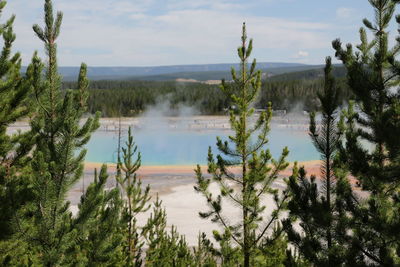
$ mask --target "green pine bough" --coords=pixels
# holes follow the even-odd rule
[[[241,45],[238,49],[238,55],[240,59],[240,65],[239,74],[233,67],[231,72],[233,82],[222,81],[221,89],[231,100],[233,105],[230,114],[230,124],[234,133],[229,137],[229,141],[224,141],[217,137],[217,146],[221,154],[215,157],[209,147],[208,160],[208,172],[212,178],[205,177],[202,173],[200,166],[196,168],[197,184],[194,189],[205,197],[209,211],[199,213],[202,218],[208,218],[222,227],[222,233],[215,231],[213,236],[220,243],[222,259],[226,267],[230,264],[239,264],[239,260],[242,266],[254,266],[259,261],[264,261],[261,251],[263,247],[272,247],[281,237],[282,228],[278,226],[279,216],[286,206],[286,195],[282,195],[278,190],[271,187],[273,182],[277,180],[279,172],[285,169],[288,165],[286,158],[289,152],[285,147],[279,160],[273,160],[269,151],[264,148],[268,142],[269,123],[272,116],[271,104],[266,112],[262,112],[253,125],[249,122],[254,113],[252,106],[258,95],[261,85],[261,72],[256,70],[256,60],[254,60],[248,69],[248,60],[252,51],[252,40],[247,43],[246,27],[243,23]],[[237,221],[232,218],[225,217],[223,213],[223,200],[232,203],[241,213],[241,218]],[[274,199],[276,208],[268,218],[264,213],[266,207],[262,200],[269,195]],[[216,195],[212,193],[210,187],[212,182],[218,184],[218,191]],[[240,174],[236,174],[232,168],[236,168]],[[281,252],[285,255],[286,246]]]

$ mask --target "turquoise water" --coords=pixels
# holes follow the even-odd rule
[[[212,147],[214,155],[217,155],[216,142],[216,136],[220,136],[224,141],[229,133],[228,131],[191,131],[187,130],[165,131],[161,130],[145,131],[137,130],[132,133],[142,155],[142,165],[184,165],[207,164],[207,156],[208,146]],[[269,143],[267,146],[270,150],[274,158],[278,158],[284,147],[288,146],[290,153],[288,159],[290,161],[306,161],[319,159],[319,155],[313,146],[307,133],[303,132],[287,130],[272,129],[269,135]],[[117,154],[117,136],[115,132],[99,132],[93,133],[91,141],[87,144],[88,152],[86,159],[87,162],[98,162],[107,163],[116,162]],[[124,138],[126,140],[126,133]]]

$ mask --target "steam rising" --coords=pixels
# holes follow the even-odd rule
[[[159,98],[155,105],[149,106],[143,114],[139,118],[140,123],[139,127],[141,131],[156,130],[165,131],[181,129],[188,129],[194,121],[193,115],[194,116],[201,114],[196,108],[181,104],[173,105],[168,95],[163,99]]]

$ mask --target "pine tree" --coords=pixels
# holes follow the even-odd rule
[[[188,246],[183,237],[179,235],[174,226],[169,233],[166,229],[166,214],[161,205],[161,201],[157,198],[154,204],[153,212],[148,219],[146,224],[142,227],[138,227],[136,217],[140,214],[146,212],[150,207],[150,186],[143,188],[141,180],[137,177],[136,173],[141,165],[141,155],[133,139],[131,128],[129,128],[127,141],[122,149],[122,158],[119,162],[117,168],[119,171],[117,173],[118,189],[124,197],[124,206],[120,215],[121,226],[120,230],[124,237],[122,242],[123,258],[122,264],[125,266],[158,266],[202,266],[196,263],[196,258],[200,262],[204,261],[213,262],[212,257],[208,256],[195,258],[194,254]],[[145,247],[147,253],[142,253]]]
[[[183,236],[178,234],[176,227],[172,226],[170,231],[168,232],[166,228],[167,226],[167,222],[165,209],[162,208],[162,203],[157,196],[155,203],[154,201],[153,211],[143,229],[143,233],[142,234],[146,241],[148,248],[146,252],[145,262],[146,266],[186,266],[190,267],[201,266],[200,263],[196,263],[195,259],[196,259],[186,242]]]
[[[13,24],[15,17],[13,16],[4,24],[0,25],[0,36],[3,36],[4,44],[0,57],[0,141],[0,227],[2,230],[0,234],[0,240],[10,235],[12,231],[10,222],[13,212],[17,207],[25,201],[22,198],[29,196],[29,192],[17,192],[23,188],[20,183],[24,183],[23,179],[20,179],[21,171],[28,159],[26,156],[32,147],[32,133],[29,131],[25,133],[18,133],[11,135],[7,135],[7,127],[16,121],[26,117],[31,110],[32,112],[29,96],[33,82],[34,68],[38,67],[37,57],[35,55],[32,63],[28,69],[27,73],[23,78],[21,75],[21,59],[18,53],[12,55],[12,45],[16,37],[13,31]],[[0,13],[4,9],[6,2],[0,2]]]
[[[248,70],[248,60],[252,51],[252,39],[247,46],[247,40],[245,24],[243,24],[242,37],[242,43],[238,50],[240,61],[240,73],[238,77],[234,68],[232,68],[232,83],[223,80],[221,86],[222,90],[231,100],[235,108],[230,111],[230,123],[235,135],[229,137],[229,142],[217,138],[217,146],[219,150],[225,157],[218,155],[216,161],[210,149],[208,155],[208,173],[212,174],[212,179],[206,178],[202,175],[200,165],[196,169],[197,183],[195,190],[203,195],[207,201],[209,211],[199,214],[203,218],[209,218],[222,226],[225,235],[241,249],[243,267],[253,266],[257,249],[261,243],[268,241],[268,233],[273,227],[285,205],[286,196],[281,197],[278,191],[271,188],[271,184],[276,180],[279,172],[287,167],[285,159],[288,154],[287,147],[283,151],[281,157],[276,161],[272,159],[269,150],[263,150],[268,142],[267,135],[269,131],[269,124],[272,114],[270,104],[267,112],[262,113],[254,124],[250,124],[250,117],[254,114],[254,110],[251,106],[255,101],[261,86],[261,72],[255,70],[256,64],[255,59]],[[233,202],[235,206],[240,208],[242,215],[239,222],[231,223],[229,219],[223,216],[222,199]],[[263,197],[271,194],[276,202],[276,208],[267,222],[263,213],[266,207],[261,201]],[[215,182],[219,185],[220,193],[216,197],[212,195],[209,188],[211,181]],[[237,166],[241,170],[239,175],[234,174],[231,167]]]
[[[317,182],[315,175],[308,179],[304,168],[295,171],[288,181],[288,190],[291,196],[288,205],[290,216],[294,220],[286,220],[285,224],[289,239],[296,247],[301,255],[316,266],[341,266],[345,261],[346,244],[344,238],[348,229],[346,211],[343,207],[347,197],[342,197],[343,190],[336,190],[336,186],[351,188],[346,180],[336,176],[334,170],[334,159],[337,153],[341,135],[338,125],[339,97],[340,90],[337,86],[332,75],[331,57],[326,58],[324,90],[318,96],[321,106],[321,126],[317,126],[314,113],[310,113],[310,130],[309,134],[317,151],[321,154],[321,182]],[[296,231],[292,224],[300,219],[301,232]]]
[[[213,231],[213,236],[215,240],[219,246],[219,249],[212,250],[216,258],[221,262],[221,266],[225,267],[232,266],[240,266],[243,260],[241,248],[235,246],[234,241],[231,236],[229,229],[225,229],[222,233],[216,230]]]
[[[122,219],[125,226],[123,230],[125,238],[124,243],[124,251],[126,263],[127,266],[142,266],[142,250],[144,243],[141,239],[141,233],[138,228],[136,216],[141,213],[145,212],[150,208],[149,201],[151,197],[149,196],[150,188],[148,185],[143,191],[141,181],[137,178],[136,171],[141,167],[141,155],[133,140],[131,128],[128,129],[128,139],[126,143],[126,147],[122,147],[122,156],[123,162],[119,161],[117,168],[118,172],[116,178],[123,194],[125,198],[124,204],[124,208],[122,212]]]
[[[89,140],[91,133],[98,128],[98,114],[93,118],[88,118],[81,127],[80,121],[87,108],[86,103],[88,95],[87,90],[88,82],[86,78],[86,65],[82,64],[80,72],[77,90],[68,90],[63,96],[60,89],[60,79],[57,69],[56,40],[59,35],[62,19],[61,11],[54,19],[52,1],[46,0],[44,5],[45,13],[45,29],[35,24],[33,29],[37,36],[44,42],[47,56],[47,64],[45,82],[37,78],[34,88],[34,94],[39,108],[31,122],[32,131],[37,135],[35,139],[35,148],[31,165],[32,171],[31,176],[33,181],[30,186],[33,193],[33,200],[22,209],[16,223],[20,229],[20,235],[29,245],[32,250],[37,251],[42,265],[53,266],[68,261],[68,251],[73,250],[77,245],[77,237],[84,234],[85,225],[96,212],[101,203],[91,203],[95,206],[79,212],[74,218],[69,210],[69,204],[66,200],[66,195],[73,185],[83,176],[83,163],[86,151],[83,147]]]
[[[12,238],[15,231],[12,222],[18,209],[31,199],[31,191],[28,186],[30,178],[25,175],[28,170],[26,166],[31,158],[27,155],[33,146],[33,133],[29,131],[23,133],[19,132],[11,134],[7,134],[7,128],[16,121],[27,117],[33,110],[34,105],[30,100],[30,96],[35,79],[40,75],[41,64],[35,53],[25,75],[21,75],[21,59],[19,53],[12,54],[12,46],[16,38],[13,31],[14,15],[4,23],[0,25],[0,35],[3,40],[3,45],[0,56],[0,230],[0,265],[12,264],[13,260],[18,257],[18,262],[27,264],[32,259],[32,255],[24,250],[25,245],[19,240]],[[0,4],[0,14],[4,9],[7,2],[3,1]]]
[[[273,229],[271,237],[259,246],[259,252],[256,258],[255,262],[253,266],[272,267],[284,267],[288,257],[287,253],[288,247],[288,241],[286,236],[280,233],[280,228],[277,223]],[[298,263],[299,262],[296,258],[294,262],[298,265],[293,266],[299,266]]]
[[[123,207],[123,202],[120,196],[120,191],[116,188],[106,191],[105,187],[108,179],[107,166],[103,165],[98,175],[95,168],[94,182],[90,184],[82,198],[79,207],[79,213],[93,213],[92,209],[95,207],[94,214],[87,223],[83,224],[79,231],[79,235],[77,244],[74,249],[69,252],[71,261],[67,263],[73,265],[98,266],[122,266],[124,261],[123,247],[124,233],[124,224],[121,218]],[[87,217],[82,215],[79,217]]]
[[[213,245],[209,239],[207,237],[205,233],[199,233],[197,247],[193,248],[194,259],[197,265],[203,267],[203,266],[212,267],[217,266],[215,254],[216,252]]]
[[[344,49],[339,39],[333,41],[333,46],[336,51],[336,55],[344,64],[348,73],[348,84],[355,96],[355,105],[350,107],[347,113],[347,122],[345,132],[345,143],[340,153],[340,158],[344,167],[348,168],[351,174],[358,182],[362,189],[368,192],[369,196],[365,199],[355,196],[352,202],[348,202],[348,209],[352,216],[353,231],[350,239],[351,245],[348,258],[349,264],[356,265],[395,266],[400,264],[400,238],[398,230],[400,226],[400,159],[399,146],[400,127],[399,123],[400,113],[399,105],[400,97],[398,86],[399,82],[399,63],[396,59],[400,50],[399,37],[394,48],[389,48],[389,34],[388,27],[393,17],[396,6],[399,2],[394,0],[369,0],[375,12],[375,22],[363,19],[364,27],[360,29],[361,44],[356,47],[358,51],[354,52],[352,45],[348,44]],[[373,37],[372,41],[368,41],[365,27],[371,32]],[[400,22],[399,16],[396,22]]]

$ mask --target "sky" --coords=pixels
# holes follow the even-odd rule
[[[364,17],[373,18],[373,12],[367,0],[225,0],[53,0],[55,10],[64,12],[64,17],[61,32],[58,42],[58,50],[59,66],[78,66],[82,61],[91,66],[149,66],[195,64],[229,63],[238,62],[236,50],[240,43],[242,23],[246,21],[248,36],[254,40],[252,56],[260,62],[292,62],[310,64],[322,64],[326,56],[335,56],[331,44],[332,40],[339,38],[345,43],[358,43],[358,32]],[[13,49],[21,53],[24,65],[28,64],[35,50],[43,57],[43,46],[32,30],[32,24],[43,25],[43,0],[9,0],[1,19],[2,23],[13,14],[17,15],[14,27],[17,38]],[[391,25],[391,32],[397,34],[397,25]]]

